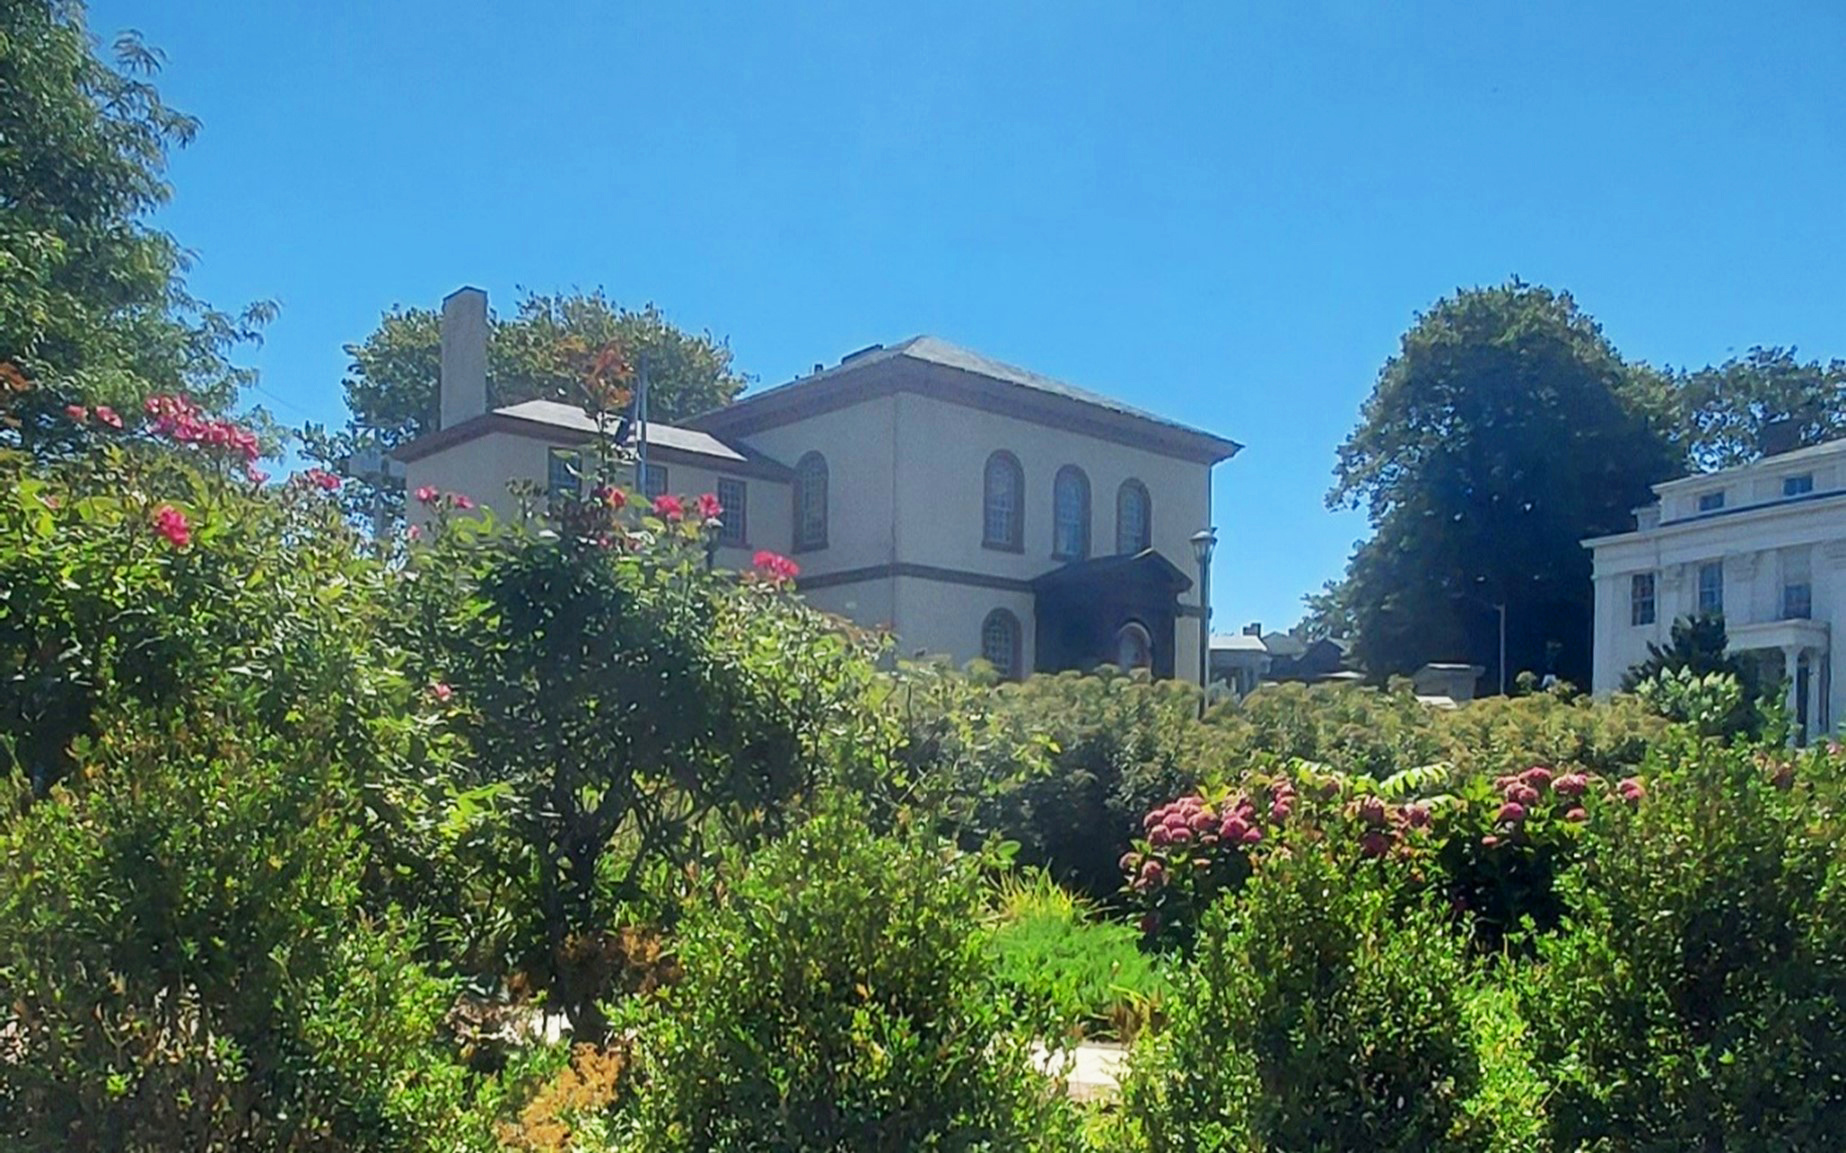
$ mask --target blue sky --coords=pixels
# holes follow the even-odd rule
[[[169,55],[162,91],[204,123],[200,140],[173,163],[176,199],[161,221],[198,254],[193,290],[221,307],[272,297],[283,311],[252,360],[265,374],[258,399],[285,421],[340,420],[343,353],[393,303],[431,305],[464,281],[510,306],[517,288],[594,287],[728,337],[741,367],[769,386],[864,344],[928,332],[1237,438],[1249,448],[1216,474],[1218,629],[1293,623],[1303,594],[1339,572],[1364,519],[1323,509],[1335,449],[1413,314],[1455,287],[1520,277],[1571,290],[1630,357],[1698,365],[1760,343],[1797,344],[1809,355],[1846,355],[1846,89],[1841,83],[1846,7],[1832,0],[1672,3],[1359,2],[787,4],[341,3],[99,0],[90,10],[96,34],[134,27]]]

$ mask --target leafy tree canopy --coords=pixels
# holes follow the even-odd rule
[[[1846,436],[1846,360],[1801,362],[1792,348],[1754,347],[1743,357],[1680,375],[1678,391],[1690,465],[1697,469],[1716,470],[1743,464],[1778,451],[1787,451]]]
[[[131,33],[116,40],[113,65],[98,57],[81,5],[67,0],[8,0],[0,6],[0,387],[30,396],[30,403],[12,406],[6,433],[32,444],[70,432],[70,424],[54,419],[70,403],[133,407],[150,394],[187,391],[208,408],[227,407],[254,374],[226,359],[232,346],[254,338],[274,307],[260,303],[235,316],[209,309],[185,290],[188,257],[172,236],[150,226],[146,218],[170,196],[164,176],[168,150],[192,140],[198,122],[165,105],[151,81],[162,59]]]
[[[1491,666],[1497,661],[1497,605],[1506,605],[1509,666],[1580,680],[1589,673],[1590,573],[1583,538],[1623,529],[1653,483],[1673,475],[1678,455],[1671,431],[1671,382],[1662,374],[1623,360],[1596,324],[1569,295],[1514,279],[1500,286],[1460,290],[1419,317],[1383,369],[1358,426],[1341,447],[1329,505],[1367,508],[1376,532],[1354,554],[1343,599],[1358,629],[1357,654],[1375,675],[1412,671],[1429,660],[1470,659]]]

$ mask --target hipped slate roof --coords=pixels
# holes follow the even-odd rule
[[[1243,447],[1235,442],[1023,368],[1001,362],[933,336],[921,335],[891,346],[877,346],[848,356],[838,365],[743,398],[730,405],[696,417],[690,424],[720,435],[744,435],[893,392],[910,391],[1208,463],[1229,458]]]

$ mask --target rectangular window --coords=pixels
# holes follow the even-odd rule
[[[668,493],[668,472],[666,466],[650,462],[645,465],[642,481],[642,494],[650,500]]]
[[[1810,619],[1812,614],[1812,584],[1805,581],[1786,583],[1783,588],[1782,620]]]
[[[717,539],[721,545],[741,547],[747,544],[747,486],[744,480],[720,477],[717,482],[716,495],[721,506],[721,524]]]
[[[1812,473],[1785,477],[1783,481],[1783,494],[1786,498],[1811,493],[1814,487]]]
[[[1703,613],[1722,613],[1724,588],[1723,567],[1721,562],[1711,562],[1700,566],[1698,572],[1698,610]]]
[[[1723,491],[1719,491],[1703,493],[1698,497],[1698,511],[1703,512],[1719,511],[1725,507],[1725,495]]]
[[[579,495],[581,486],[581,454],[574,450],[551,448],[548,455],[547,490],[552,497]]]
[[[1656,603],[1655,574],[1651,573],[1634,574],[1631,585],[1631,626],[1653,625],[1656,621],[1657,607]]]

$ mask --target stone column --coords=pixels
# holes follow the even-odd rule
[[[1791,733],[1796,743],[1800,744],[1800,731],[1796,726],[1798,714],[1798,667],[1801,648],[1795,645],[1785,645],[1782,650],[1784,655],[1786,684],[1785,693],[1785,705],[1791,725]]]
[[[1827,735],[1820,725],[1824,709],[1821,695],[1822,687],[1821,665],[1822,661],[1821,652],[1812,649],[1809,653],[1809,683],[1807,696],[1808,720],[1806,730],[1808,743],[1812,743]]]

